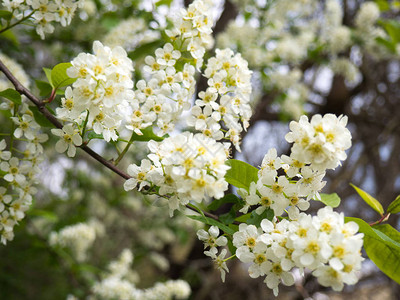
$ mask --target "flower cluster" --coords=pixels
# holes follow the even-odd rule
[[[104,37],[103,42],[106,46],[111,47],[121,46],[128,51],[133,49],[140,45],[144,44],[149,43],[159,38],[159,32],[149,29],[144,20],[140,18],[130,18],[123,21],[113,28],[112,28],[108,34]]]
[[[29,88],[30,84],[29,78],[22,67],[16,62],[12,59],[0,52],[0,59],[7,67],[10,71],[24,87]],[[13,88],[12,83],[7,79],[3,73],[1,73],[0,76],[0,92],[9,88]],[[2,102],[0,105],[0,109],[9,109],[9,105],[13,105],[13,102],[7,101],[9,102]]]
[[[52,21],[60,23],[64,27],[69,25],[78,7],[83,5],[84,1],[82,0],[7,0],[3,0],[2,4],[6,9],[12,13],[12,18],[19,20],[32,17],[33,21],[36,26],[36,32],[44,39],[46,33],[51,33],[55,30]]]
[[[174,28],[170,30],[166,30],[166,34],[171,38],[171,43],[167,43],[161,48],[156,49],[155,56],[146,56],[143,70],[147,79],[139,80],[136,85],[135,98],[132,117],[127,120],[127,128],[140,134],[140,130],[154,124],[164,133],[172,131],[183,111],[190,109],[190,102],[195,91],[195,65],[198,69],[202,66],[205,50],[212,46],[212,19],[210,15],[212,6],[208,1],[196,0],[185,10],[180,11],[173,24]]]
[[[180,49],[186,49],[195,60],[195,64],[199,69],[202,65],[204,55],[206,50],[211,49],[214,43],[214,40],[212,36],[212,29],[213,23],[212,10],[213,2],[209,0],[197,0],[189,5],[187,9],[182,8],[173,21],[174,28],[171,30],[166,30],[166,34],[173,40],[180,43]]]
[[[47,134],[40,133],[40,127],[36,122],[31,111],[26,103],[16,104],[4,98],[4,102],[0,106],[1,109],[11,111],[15,116],[10,118],[14,125],[14,131],[10,134],[4,134],[8,138],[0,140],[0,177],[2,180],[0,182],[0,227],[1,243],[5,244],[14,237],[13,229],[16,224],[25,217],[25,211],[27,211],[32,203],[32,197],[37,191],[34,186],[37,182],[36,175],[41,171],[39,166],[43,159],[43,148],[42,144],[48,140]]]
[[[95,283],[92,289],[93,295],[102,299],[113,299],[142,300],[164,299],[168,300],[177,299],[186,299],[190,296],[191,290],[187,282],[180,280],[169,280],[163,283],[158,282],[153,287],[146,289],[139,289],[135,287],[135,283],[128,279],[137,276],[130,268],[133,261],[133,254],[129,249],[125,249],[121,254],[118,260],[111,262],[108,268],[109,271],[103,280]]]
[[[56,109],[57,115],[60,119],[74,123],[83,128],[91,129],[98,134],[102,134],[106,141],[115,140],[119,137],[117,134],[123,120],[131,109],[129,103],[133,101],[134,94],[132,89],[133,83],[131,77],[133,69],[132,61],[127,56],[126,52],[120,47],[116,47],[112,49],[96,41],[93,45],[94,54],[82,53],[71,62],[72,66],[67,71],[68,76],[78,79],[73,84],[73,88],[67,87],[65,94],[65,98],[62,98],[62,107]]]
[[[174,137],[169,137],[158,143],[154,141],[149,141],[148,146],[151,152],[148,156],[149,159],[143,159],[140,167],[132,163],[128,168],[128,174],[133,177],[126,181],[124,185],[125,190],[131,190],[137,187],[141,190],[144,186],[148,186],[150,192],[155,186],[159,187],[157,194],[168,198],[168,202],[171,213],[182,206],[187,204],[192,200],[198,202],[205,200],[207,196],[217,198],[221,198],[228,186],[224,178],[225,173],[229,167],[224,164],[227,157],[227,149],[228,145],[220,143],[201,134],[194,134],[185,132]]]
[[[81,262],[86,260],[87,256],[87,252],[94,242],[96,238],[96,236],[100,236],[104,234],[104,229],[102,223],[95,220],[93,220],[88,223],[78,223],[74,225],[67,226],[58,232],[51,232],[49,239],[49,244],[54,247],[57,246],[68,248],[70,249],[74,257],[77,261]]]
[[[145,65],[143,69],[149,78],[148,80],[142,79],[137,82],[134,101],[132,105],[133,111],[132,116],[127,121],[127,128],[140,134],[140,129],[143,129],[155,123],[162,133],[171,131],[183,111],[190,109],[190,100],[195,90],[195,80],[194,78],[195,68],[189,63],[184,64],[182,70],[178,70],[176,66],[177,62],[182,55],[180,51],[175,49],[171,43],[166,43],[163,48],[158,48],[155,52],[155,57],[149,56],[145,58]]]
[[[326,169],[335,169],[346,156],[345,152],[351,145],[351,135],[346,126],[348,117],[342,116],[337,117],[332,114],[314,115],[309,123],[307,116],[302,116],[298,122],[292,121],[290,125],[291,132],[286,135],[286,140],[293,143],[290,156],[283,155],[278,158],[276,149],[270,149],[263,159],[258,175],[258,181],[251,183],[249,189],[239,189],[238,192],[247,204],[239,211],[246,213],[251,206],[257,206],[256,213],[261,214],[268,209],[272,209],[275,215],[281,216],[287,207],[290,219],[297,219],[299,212],[307,210],[310,205],[308,201],[313,198],[319,198],[319,193],[325,185],[324,179]],[[279,169],[285,170],[283,176],[278,173]]]
[[[294,143],[291,150],[291,157],[305,164],[312,164],[313,168],[318,170],[333,169],[340,165],[340,161],[345,160],[347,156],[345,152],[351,145],[351,135],[349,130],[345,127],[347,124],[347,116],[341,116],[337,117],[332,114],[327,114],[322,117],[321,115],[314,115],[309,122],[307,116],[302,116],[298,122],[292,121],[290,125],[291,132],[284,136],[289,143]]]
[[[297,221],[289,221],[284,219],[279,222],[276,220],[272,222],[266,219],[261,222],[261,229],[251,225],[241,224],[238,231],[233,235],[233,244],[237,248],[236,255],[242,262],[251,264],[249,268],[249,275],[253,278],[265,275],[265,282],[269,288],[273,290],[276,296],[278,292],[278,286],[280,282],[286,285],[292,285],[294,281],[293,275],[289,272],[295,267],[302,269],[306,268],[313,271],[313,275],[317,277],[320,284],[332,288],[337,291],[342,290],[344,284],[354,284],[358,281],[356,272],[360,270],[362,261],[361,252],[363,234],[356,234],[359,226],[353,222],[344,223],[344,215],[334,212],[330,206],[319,210],[317,216],[312,217],[302,213]]]
[[[252,113],[251,108],[249,104],[251,91],[251,72],[248,68],[247,63],[239,54],[234,55],[233,51],[229,49],[220,50],[216,48],[216,56],[209,59],[204,74],[208,79],[208,89],[199,93],[199,98],[192,109],[192,114],[187,122],[189,126],[193,126],[196,130],[200,130],[204,134],[218,140],[225,138],[230,139],[237,149],[240,149],[239,144],[240,132],[247,128],[249,124],[249,120]],[[220,122],[222,122],[223,129],[227,130],[225,136],[222,131]]]

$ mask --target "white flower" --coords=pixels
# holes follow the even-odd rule
[[[0,213],[4,211],[5,205],[3,204],[8,204],[12,201],[12,197],[11,195],[7,195],[7,189],[4,187],[0,187]]]
[[[264,157],[259,171],[259,176],[265,176],[266,173],[272,173],[274,177],[275,176],[277,175],[277,170],[282,167],[282,160],[278,157],[277,156],[277,152],[275,148],[271,148]]]
[[[174,50],[172,44],[168,43],[166,44],[165,44],[163,48],[159,48],[155,51],[157,63],[162,66],[172,66],[175,64],[176,60],[180,58],[181,54],[179,50]]]
[[[35,139],[34,138],[37,131],[40,127],[35,121],[31,115],[25,114],[24,114],[21,119],[17,117],[12,117],[12,118],[14,122],[18,127],[14,132],[14,136],[17,138],[21,138],[23,134],[29,140]]]
[[[19,159],[15,157],[13,157],[7,162],[2,162],[0,165],[0,169],[8,174],[4,175],[4,179],[9,182],[13,182],[14,180],[19,184],[23,184],[21,183],[25,182],[26,178],[23,174],[27,173],[29,169],[29,166],[25,164],[21,165],[20,164]]]
[[[139,191],[145,186],[149,186],[151,183],[158,184],[161,182],[162,178],[161,172],[163,171],[158,168],[154,168],[151,163],[149,159],[143,159],[140,167],[134,164],[128,165],[128,174],[133,177],[129,179],[124,183],[124,189],[127,191],[135,188],[139,182]]]
[[[218,237],[219,235],[219,228],[216,226],[211,226],[208,231],[208,232],[203,229],[198,230],[197,233],[198,239],[202,240],[204,243],[204,248],[210,247],[211,249],[216,247],[219,246],[225,246],[227,243],[227,238],[223,236]]]
[[[6,147],[7,145],[5,140],[4,139],[0,141],[0,159],[5,160],[9,160],[11,157],[11,152],[9,151],[3,151]]]
[[[222,249],[219,255],[217,256],[218,251],[216,248],[212,248],[208,251],[203,252],[208,256],[211,257],[214,262],[216,268],[220,270],[221,274],[221,278],[223,282],[225,282],[225,278],[226,272],[229,272],[229,270],[225,261],[224,260],[227,253],[227,251],[226,249]]]
[[[74,157],[76,152],[76,147],[74,146],[78,146],[82,145],[82,139],[77,128],[74,128],[74,125],[70,124],[66,124],[68,125],[64,125],[62,129],[52,129],[51,132],[55,135],[61,138],[56,144],[55,148],[57,152],[62,153],[68,150],[67,153],[69,157]]]

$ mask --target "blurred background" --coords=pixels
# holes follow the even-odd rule
[[[258,167],[269,148],[276,147],[279,154],[289,154],[290,146],[284,139],[290,120],[298,120],[299,116],[330,113],[347,115],[354,142],[343,165],[327,173],[324,193],[336,193],[343,199],[337,210],[345,212],[346,216],[360,217],[370,223],[379,219],[378,215],[361,200],[349,183],[360,187],[375,197],[386,208],[400,193],[400,1],[314,0],[267,0],[261,1],[241,0],[215,1],[214,30],[215,46],[208,56],[217,48],[230,48],[242,54],[253,71],[252,115],[249,130],[242,135],[242,152],[232,149],[232,156]],[[245,265],[231,261],[225,285],[221,282],[219,271],[214,270],[212,263],[203,253],[203,245],[195,236],[201,224],[180,214],[170,219],[164,203],[122,190],[122,180],[82,153],[74,160],[55,154],[53,146],[56,139],[52,136],[45,146],[46,159],[39,181],[38,192],[26,217],[15,229],[15,239],[0,249],[0,299],[66,299],[69,295],[84,299],[92,294],[93,285],[101,279],[111,261],[115,261],[125,248],[131,249],[134,257],[128,277],[139,288],[150,288],[155,282],[170,279],[185,279],[193,289],[190,299],[274,299],[273,294],[260,279],[250,279]],[[37,94],[46,95],[41,82],[46,80],[42,67],[51,68],[58,63],[69,61],[81,52],[91,52],[93,40],[99,40],[110,46],[122,45],[135,63],[134,81],[140,80],[144,58],[167,41],[163,29],[170,27],[174,11],[189,5],[191,1],[171,1],[85,0],[83,7],[77,12],[69,27],[58,27],[42,41],[30,24],[15,27],[12,31],[0,35],[0,54],[14,60],[27,74],[29,87]],[[364,263],[358,284],[346,287],[340,294],[323,287],[308,273],[303,281],[298,273],[295,287],[280,286],[279,299],[353,299],[399,299],[400,287],[381,272],[367,259]],[[57,237],[64,229],[83,222],[90,243],[73,242],[68,246],[57,244]],[[138,162],[146,155],[145,143],[137,143],[121,164],[121,169],[125,169],[129,163]],[[96,141],[92,146],[109,159],[108,146]],[[1,132],[10,131],[11,125],[5,115],[0,115]],[[395,229],[400,229],[399,215],[392,215],[388,221]],[[207,88],[206,78],[198,76],[197,92]],[[314,212],[323,205],[313,200],[310,213]],[[0,87],[8,86],[6,79],[0,74]],[[52,105],[56,107],[61,102],[58,96]]]

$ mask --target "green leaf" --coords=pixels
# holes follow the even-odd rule
[[[55,126],[39,111],[37,107],[32,106],[32,107],[29,108],[32,112],[34,116],[35,121],[41,126],[44,127],[48,127],[50,128]]]
[[[70,63],[62,63],[58,64],[52,69],[51,74],[51,80],[53,87],[53,88],[58,89],[58,88],[70,85],[75,82],[78,78],[70,78],[67,74],[66,70],[72,66],[72,64]]]
[[[11,101],[15,103],[16,104],[20,105],[21,103],[21,96],[16,90],[12,89],[7,89],[0,92],[0,96],[6,98]]]
[[[133,133],[132,141],[148,141],[152,140],[157,141],[161,141],[165,139],[168,135],[161,137],[155,134],[152,127],[148,127],[144,129],[141,129],[141,131],[143,134],[144,135],[139,135],[135,133]]]
[[[236,232],[233,229],[228,226],[221,223],[216,220],[210,218],[197,215],[187,215],[187,217],[191,218],[191,219],[199,221],[212,226],[216,226],[223,231],[228,234],[232,235]]]
[[[251,212],[250,218],[247,219],[246,223],[250,225],[255,225],[256,227],[260,227],[261,221],[265,219],[272,221],[273,217],[274,217],[274,213],[272,209],[266,209],[261,215],[257,214],[255,210]]]
[[[236,218],[235,221],[243,223],[247,223],[247,220],[251,217],[251,213],[247,213],[247,214],[242,215]]]
[[[4,10],[0,10],[0,19],[10,20],[12,17],[12,13],[10,11]]]
[[[394,44],[396,44],[400,42],[400,24],[398,21],[394,20],[380,20],[379,22],[383,27],[386,31],[390,37]]]
[[[51,74],[52,70],[48,68],[43,68],[44,71],[47,79],[49,83],[52,87],[53,88],[54,86],[52,82]]]
[[[102,15],[104,16],[101,18],[101,22],[102,26],[108,30],[110,30],[116,26],[121,22],[121,18],[114,12],[108,12]]]
[[[165,5],[170,6],[172,2],[172,0],[160,0],[156,2],[155,5],[157,7],[162,6],[160,5]]]
[[[381,12],[384,12],[390,10],[390,6],[387,0],[375,0],[375,2],[378,6]]]
[[[396,53],[396,44],[391,41],[381,38],[383,37],[378,37],[374,40],[379,44],[380,44],[388,49],[390,52],[395,53]]]
[[[400,232],[398,231],[390,225],[388,224],[380,224],[378,225],[374,225],[373,228],[378,230],[383,233],[388,237],[395,241],[400,248]]]
[[[388,213],[395,214],[400,212],[400,195],[398,195],[394,201],[390,204],[387,210]]]
[[[11,30],[7,30],[0,34],[0,38],[3,39],[11,41],[14,45],[15,46],[19,47],[19,41],[17,37],[15,35]]]
[[[39,93],[40,97],[45,97],[50,95],[52,91],[52,87],[50,83],[43,81],[39,80],[35,80],[36,85],[39,90]]]
[[[7,118],[11,118],[13,116],[10,111],[11,110],[0,110],[0,114],[1,114]]]
[[[156,49],[162,46],[163,44],[164,43],[160,40],[159,40],[144,44],[138,47],[134,50],[129,52],[127,56],[133,60],[136,60],[142,58],[143,56],[152,55]]]
[[[233,206],[230,211],[227,213],[220,215],[219,218],[223,223],[227,225],[231,224],[235,221],[236,215],[236,210]]]
[[[36,209],[33,209],[29,211],[29,215],[37,216],[42,217],[48,220],[49,221],[53,222],[57,222],[58,220],[58,216],[54,213],[49,211]]]
[[[225,180],[229,183],[233,185],[238,188],[244,188],[248,190],[251,182],[257,182],[258,178],[258,169],[245,162],[235,159],[231,159],[225,162],[227,165],[231,167],[227,172],[225,176]]]
[[[377,199],[376,199],[366,192],[361,189],[350,183],[350,184],[357,192],[361,197],[367,204],[381,215],[383,215],[384,211],[383,207],[382,206]]]
[[[325,205],[330,206],[334,208],[338,207],[340,204],[341,199],[340,198],[337,194],[337,193],[328,194],[320,193],[321,199],[320,201],[324,203]],[[318,201],[320,200],[316,199],[314,199]]]
[[[237,249],[233,244],[232,240],[230,239],[228,239],[228,241],[227,245],[229,250],[231,254],[231,255],[235,254]]]
[[[222,205],[226,203],[240,203],[241,201],[236,195],[232,194],[228,194],[223,197],[222,198],[213,200],[208,206],[207,209],[210,210],[214,211],[216,210]]]
[[[94,139],[104,139],[104,138],[102,134],[98,134],[93,131],[89,131],[91,132],[88,132],[87,137],[89,140]]]
[[[359,232],[364,233],[364,247],[368,256],[377,266],[384,273],[395,281],[400,284],[400,233],[394,229],[389,225],[381,225],[372,227],[362,220],[357,218],[346,217],[345,220],[347,222],[351,221],[356,222],[359,226]]]

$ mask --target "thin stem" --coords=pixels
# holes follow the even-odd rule
[[[388,220],[388,219],[390,215],[390,213],[385,213],[387,214],[382,215],[382,217],[378,220],[369,224],[371,226],[376,225]]]
[[[24,21],[32,16],[35,12],[35,10],[33,11],[28,15],[20,20],[12,24],[7,26],[4,28],[0,30],[0,34],[10,29]]]
[[[84,138],[85,133],[88,120],[89,114],[90,113],[88,109],[87,112],[87,113],[84,123],[81,137],[82,137],[83,140]]]
[[[132,133],[131,137],[126,146],[123,150],[119,155],[117,159],[115,160],[114,165],[118,165],[118,164],[122,159],[129,149],[131,145],[133,142],[135,136],[135,132],[133,130]]]
[[[10,151],[13,151],[14,136],[14,132],[16,128],[14,120],[12,120],[12,125],[10,139],[9,145]],[[13,117],[15,117],[17,113],[18,109],[18,105],[16,105],[14,109],[14,113]]]
[[[233,255],[223,260],[223,262],[225,262],[237,256],[235,255],[237,254],[233,254]]]

